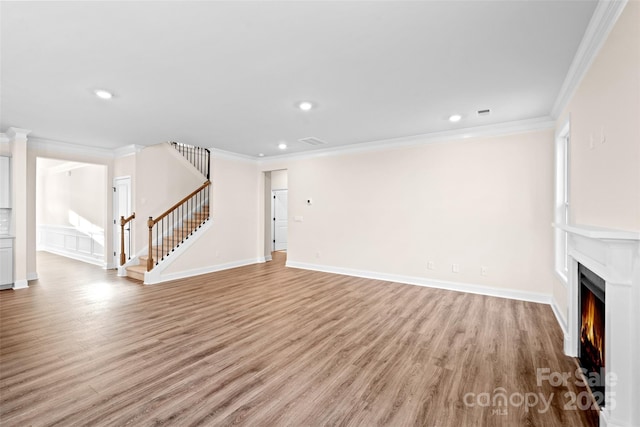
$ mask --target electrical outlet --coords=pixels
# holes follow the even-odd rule
[[[482,266],[480,270],[481,270],[481,274],[482,276],[486,276],[487,274],[487,267],[483,266]]]
[[[435,268],[434,262],[432,261],[428,261],[427,265],[427,269],[430,270],[434,270]]]
[[[459,265],[460,264],[455,263],[453,264],[452,265],[452,272],[455,273],[459,273],[460,270]]]

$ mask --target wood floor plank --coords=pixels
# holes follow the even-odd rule
[[[573,382],[560,386],[536,383],[537,368],[547,368],[552,372],[574,372],[574,361],[562,353],[562,334],[548,305],[286,268],[283,253],[273,253],[274,261],[148,287],[96,267],[45,253],[38,253],[40,278],[26,290],[0,292],[0,425],[5,426],[92,425],[271,426],[598,426],[596,410],[566,410],[566,393],[582,392]],[[493,396],[501,389],[508,395],[538,393],[552,402],[547,411],[509,403],[505,406],[480,405],[479,395]]]

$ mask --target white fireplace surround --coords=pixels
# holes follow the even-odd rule
[[[568,284],[568,302],[567,325],[565,333],[564,350],[567,355],[577,357],[579,349],[578,317],[579,309],[578,293],[579,281],[577,266],[578,262],[604,279],[606,284],[605,297],[605,369],[607,373],[613,373],[618,377],[614,385],[605,385],[606,402],[612,402],[600,412],[600,425],[610,427],[640,427],[640,327],[640,232],[625,231],[578,225],[556,225],[556,227],[567,232],[570,261]]]

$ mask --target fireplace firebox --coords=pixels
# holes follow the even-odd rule
[[[602,380],[605,376],[605,280],[600,277],[579,263],[578,267],[580,312],[578,321],[580,344],[579,359],[581,366],[587,371],[587,375],[594,374]],[[591,390],[600,405],[604,405],[604,386],[603,381],[598,381],[598,384],[591,384]]]

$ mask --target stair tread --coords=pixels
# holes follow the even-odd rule
[[[210,219],[209,205],[204,205],[200,211],[193,212],[190,217],[182,221],[183,226],[175,228],[171,230],[172,234],[163,237],[165,244],[164,249],[161,245],[152,247],[152,253],[151,258],[155,261],[154,257],[158,256],[161,260],[165,257],[182,242],[185,240],[198,229],[200,225]],[[147,271],[147,261],[150,255],[146,254],[138,257],[139,264],[126,267],[128,277],[139,280],[143,280],[144,275]]]

